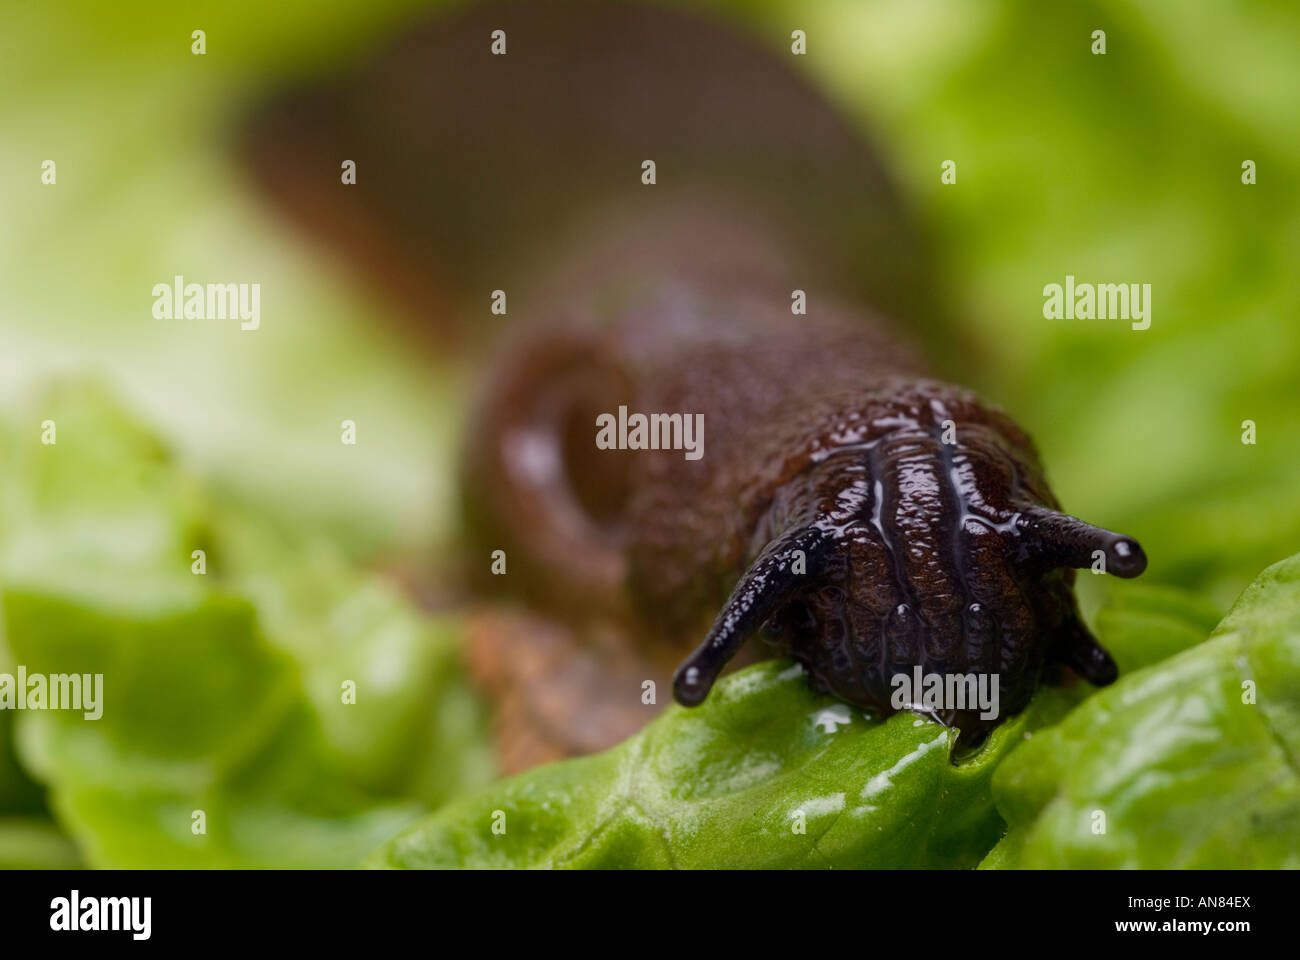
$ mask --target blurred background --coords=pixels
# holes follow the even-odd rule
[[[266,88],[356,57],[430,5],[406,2],[9,3],[0,12],[0,573],[4,607],[0,668],[115,670],[102,722],[0,712],[0,865],[192,866],[353,864],[414,815],[493,775],[479,708],[459,677],[457,617],[423,614],[385,568],[437,563],[457,524],[454,468],[474,372],[453,353],[434,359],[407,350],[392,313],[258,198],[233,156],[238,119]],[[694,3],[786,56],[793,28],[808,32],[808,53],[793,64],[869,134],[936,250],[940,298],[974,347],[958,360],[959,379],[1008,409],[1036,437],[1057,495],[1068,511],[1140,538],[1152,561],[1145,582],[1195,590],[1222,612],[1256,572],[1300,548],[1300,299],[1294,280],[1300,245],[1299,7],[1289,2],[878,0]],[[154,320],[151,288],[174,277],[260,281],[262,328],[250,335],[235,322]],[[1152,327],[1137,333],[1124,322],[1043,319],[1043,287],[1069,274],[1081,281],[1151,283]],[[1081,577],[1084,609],[1092,614],[1113,584]],[[344,719],[339,710],[340,675],[368,692]],[[190,573],[196,544],[212,559],[206,579]],[[358,445],[339,444],[339,425],[356,421]],[[1107,55],[1089,53],[1096,29],[1107,31]],[[39,443],[45,420],[57,422],[58,444]],[[192,30],[206,31],[206,55],[191,54]],[[957,184],[940,183],[943,161],[956,161]],[[43,161],[57,162],[57,184],[42,184]],[[1242,444],[1242,421],[1257,424],[1257,444]],[[1241,183],[1244,160],[1255,161],[1257,184]]]

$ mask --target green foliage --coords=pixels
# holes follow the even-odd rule
[[[992,783],[998,808],[1011,826],[1006,838],[992,851],[985,866],[1044,868],[1275,868],[1300,866],[1300,579],[1299,555],[1270,567],[1249,588],[1208,640],[1153,666],[1125,675],[1114,686],[1098,692],[1061,722],[1012,754],[997,772]]]
[[[907,713],[882,722],[810,690],[802,671],[787,662],[768,661],[724,680],[699,709],[672,708],[623,744],[600,755],[544,766],[447,806],[386,844],[372,865],[407,868],[472,867],[673,867],[678,868],[971,867],[1001,834],[1002,825],[992,805],[988,782],[999,761],[1029,732],[1063,713],[1072,697],[1063,691],[1046,691],[1029,710],[999,727],[978,750],[954,764],[955,732]]]
[[[50,806],[92,866],[350,866],[427,808],[491,775],[478,705],[460,677],[456,624],[429,619],[378,578],[352,569],[324,543],[281,541],[235,507],[209,502],[155,441],[97,389],[74,386],[44,397],[43,407],[60,427],[55,445],[6,439],[14,471],[7,486],[0,584],[8,664],[22,664],[29,674],[103,674],[102,716],[93,720],[76,711],[29,711],[10,714],[24,773],[10,770],[0,788],[17,805],[32,777],[48,788]],[[205,550],[207,573],[194,573],[194,549]],[[355,703],[344,702],[343,683],[355,683]],[[195,811],[203,811],[205,833],[194,833]]]

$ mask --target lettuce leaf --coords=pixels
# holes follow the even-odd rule
[[[401,868],[489,867],[684,868],[973,867],[1002,832],[1002,824],[992,804],[988,781],[1000,760],[1032,730],[1059,717],[1082,692],[1045,688],[1026,711],[998,727],[978,749],[954,762],[955,732],[907,713],[881,721],[832,698],[812,693],[801,670],[787,661],[767,661],[725,678],[701,707],[689,710],[674,706],[629,740],[605,753],[542,767],[450,804],[384,845],[371,860],[371,866]]]
[[[93,867],[333,867],[356,865],[377,844],[447,797],[492,776],[481,708],[460,677],[458,624],[453,618],[432,619],[379,577],[354,568],[326,542],[287,540],[241,508],[212,501],[154,438],[98,388],[76,383],[54,391],[41,403],[45,416],[57,422],[57,442],[46,446],[14,429],[2,438],[13,470],[5,483],[0,581],[6,661],[34,674],[103,674],[102,717],[66,710],[14,711],[11,720],[22,774],[45,785],[52,812]],[[204,550],[205,573],[195,573],[194,550]],[[345,684],[355,684],[355,702],[346,702]]]
[[[1011,827],[984,863],[986,867],[1143,868],[1300,867],[1300,555],[1296,556],[1268,568],[1247,590],[1207,641],[1157,664],[1122,677],[1114,686],[1098,692],[1060,723],[1012,754],[993,777],[993,791],[999,811]]]
[[[52,822],[42,817],[0,817],[0,869],[71,869],[81,866],[79,855],[75,847]]]

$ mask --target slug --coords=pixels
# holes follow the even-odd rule
[[[487,367],[466,433],[461,473],[472,584],[483,605],[472,619],[471,670],[496,704],[501,759],[507,771],[609,745],[638,728],[661,704],[659,689],[689,708],[702,703],[727,665],[760,654],[749,640],[762,635],[764,654],[793,657],[814,687],[879,715],[898,710],[894,678],[912,674],[997,676],[999,714],[947,703],[927,713],[973,737],[1025,706],[1044,674],[1064,666],[1098,686],[1114,681],[1117,667],[1082,622],[1073,593],[1073,567],[1133,578],[1147,565],[1139,543],[1061,512],[1031,439],[1006,413],[937,375],[931,362],[955,344],[937,303],[926,245],[896,196],[879,155],[775,52],[696,15],[660,7],[508,4],[483,6],[410,29],[400,40],[329,80],[310,80],[262,102],[242,127],[241,146],[262,190],[407,307],[408,331]],[[489,295],[510,305],[488,320],[506,343],[489,351],[456,331],[455,316],[486,316]],[[339,183],[339,163],[355,163],[355,183]]]

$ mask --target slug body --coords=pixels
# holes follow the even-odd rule
[[[593,609],[616,609],[650,642],[673,646],[711,621],[702,643],[684,658],[672,685],[679,703],[701,703],[723,667],[760,629],[773,650],[800,661],[816,687],[880,714],[896,710],[894,677],[914,672],[997,676],[1001,702],[998,718],[981,717],[979,707],[931,711],[943,722],[976,732],[1025,706],[1047,663],[1063,663],[1098,685],[1115,679],[1116,666],[1079,619],[1069,566],[1092,567],[1099,556],[1110,573],[1135,577],[1146,564],[1137,542],[1060,514],[1031,441],[1009,417],[963,389],[928,378],[920,360],[863,311],[821,305],[807,317],[792,317],[786,304],[734,288],[668,283],[594,327],[542,333],[503,364],[484,407],[469,471],[480,514],[493,518],[483,541],[509,544],[507,552],[539,565],[524,576],[571,568],[561,557],[578,558],[584,579],[570,582]],[[689,460],[681,450],[601,450],[594,444],[599,411],[631,410],[703,415],[703,456]],[[584,501],[580,484],[607,497],[599,506]],[[580,598],[560,595],[571,611]]]
[[[1072,590],[1074,566],[1134,577],[1146,564],[1137,542],[1061,514],[1030,439],[1005,413],[934,377],[912,339],[940,344],[927,256],[872,149],[791,69],[762,47],[679,10],[579,4],[498,4],[435,21],[345,75],[268,102],[247,124],[243,148],[263,188],[409,306],[415,332],[438,341],[455,313],[483,317],[489,291],[509,292],[506,344],[491,363],[467,434],[462,474],[473,564],[500,550],[509,574],[479,578],[483,595],[521,603],[525,618],[483,631],[470,653],[516,744],[506,769],[612,744],[642,723],[659,701],[642,691],[663,681],[681,704],[696,706],[752,636],[801,662],[814,686],[879,714],[899,709],[893,678],[914,673],[998,677],[999,716],[951,704],[929,710],[938,720],[976,733],[1025,706],[1047,665],[1064,664],[1098,685],[1115,679],[1116,665],[1082,625]],[[659,442],[599,443],[601,425],[636,414],[660,418]],[[356,159],[357,183],[338,187],[338,158]],[[689,451],[663,424],[700,425]],[[499,28],[509,34],[509,55],[493,56],[488,38]]]

